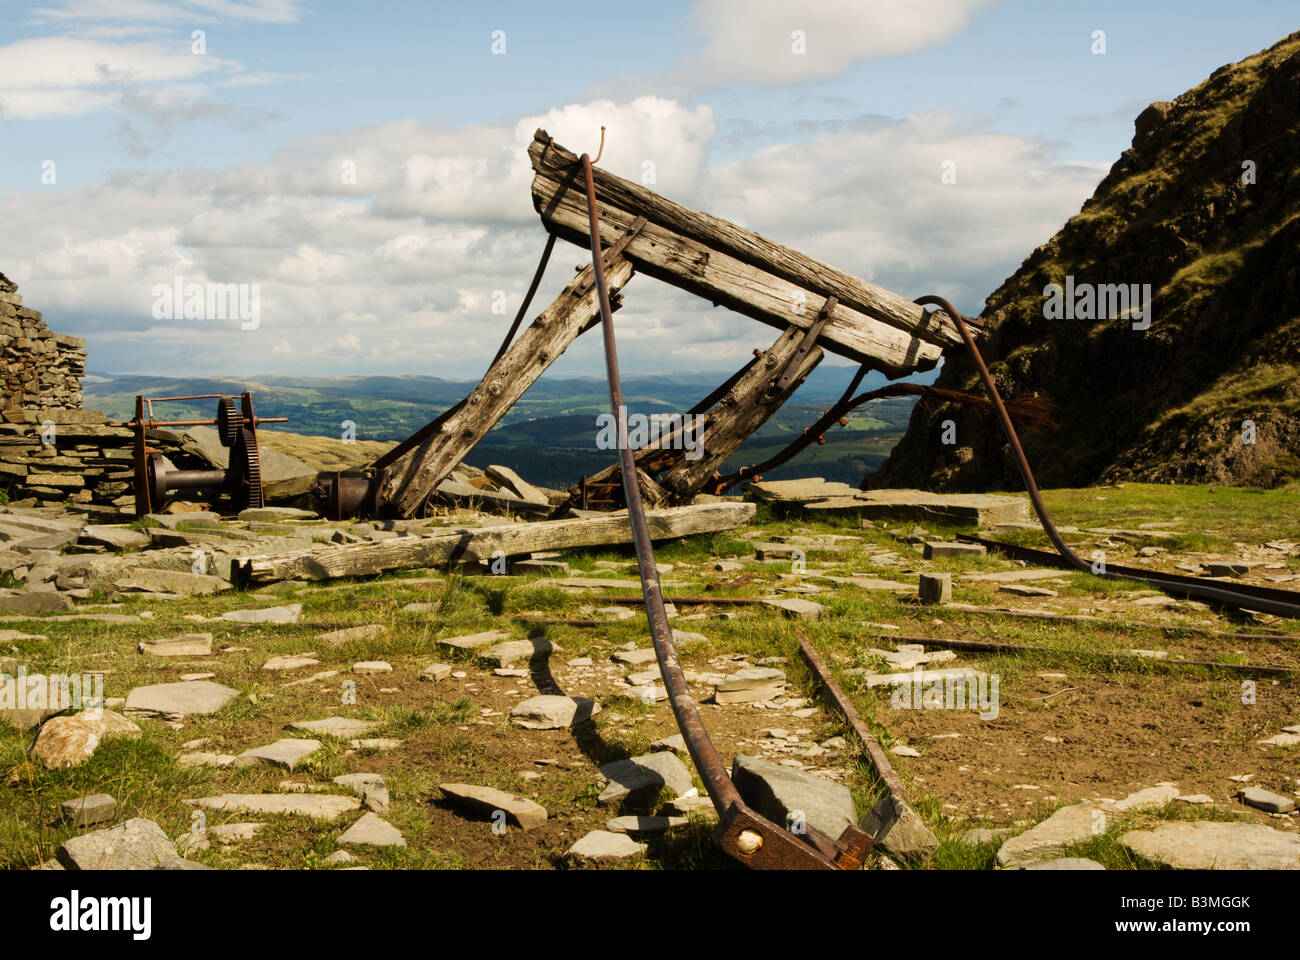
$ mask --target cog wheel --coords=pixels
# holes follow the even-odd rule
[[[222,445],[229,448],[233,446],[239,438],[240,432],[243,427],[243,419],[236,408],[235,399],[228,397],[219,398],[216,420],[219,437]]]
[[[251,430],[245,428],[240,430],[231,452],[230,464],[233,472],[232,481],[232,498],[237,509],[260,508],[264,505],[259,453],[254,435]]]

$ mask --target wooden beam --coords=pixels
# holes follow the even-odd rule
[[[941,347],[963,342],[955,325],[941,313],[930,315],[909,299],[837,269],[720,218],[690,209],[597,167],[593,171],[598,200],[605,206],[646,217],[652,225],[696,244],[713,253],[722,254],[804,290],[816,309],[827,296],[835,296],[845,308]],[[580,178],[573,175],[577,158],[539,129],[528,151],[536,175],[533,186],[534,205],[550,227],[552,214],[549,206],[556,192],[576,193],[581,202],[584,192]],[[589,231],[585,220],[580,224],[565,222],[555,225],[556,232],[573,242],[586,245]],[[651,269],[638,261],[638,268]]]
[[[458,528],[424,537],[403,537],[359,544],[324,547],[296,553],[236,560],[232,566],[232,581],[239,586],[287,579],[320,580],[371,575],[394,570],[440,566],[459,561],[488,559],[499,552],[507,556],[568,548],[632,543],[632,536],[626,510],[597,518],[509,524],[478,528]],[[735,529],[751,522],[757,508],[752,503],[722,502],[710,504],[647,511],[646,518],[653,541]]]
[[[402,516],[415,516],[426,498],[449,473],[579,335],[598,321],[600,315],[591,266],[585,267],[490,368],[463,404],[421,443],[391,465],[383,493],[387,506]],[[612,298],[634,274],[631,261],[617,253],[606,262],[606,282]]]
[[[709,413],[709,418],[703,438],[704,456],[694,460],[684,458],[660,476],[659,480],[679,502],[698,493],[744,441],[776,412],[802,384],[824,356],[817,345],[801,357],[797,355],[804,330],[790,327],[781,335],[758,363],[745,374]],[[793,364],[793,376],[783,390],[775,381],[787,363]]]
[[[640,271],[781,330],[791,326],[810,327],[826,298],[816,291],[763,271],[658,224],[648,223],[628,245],[625,252]],[[834,310],[819,339],[822,346],[860,363],[868,363],[894,377],[935,367],[942,348],[841,304]],[[584,194],[541,176],[533,180],[534,203],[543,211],[543,221],[559,235],[580,245],[588,244],[589,223]],[[602,203],[598,204],[602,242],[609,242],[621,234],[638,214]]]

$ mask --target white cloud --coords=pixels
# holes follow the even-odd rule
[[[71,37],[44,37],[17,41],[0,48],[0,102],[7,118],[32,118],[57,114],[79,114],[101,109],[119,100],[120,91],[127,87],[180,83],[194,80],[204,75],[237,69],[236,62],[212,56],[194,56],[185,48],[168,47],[157,43],[119,43]]]
[[[299,0],[184,0],[180,2],[165,3],[152,0],[65,0],[32,11],[36,22],[131,22],[164,23],[168,22],[205,23],[225,19],[267,23],[292,23],[300,19]]]
[[[772,146],[713,169],[706,163],[715,128],[711,110],[647,97],[627,104],[604,101],[566,106],[515,122],[454,127],[411,121],[327,133],[286,143],[268,163],[158,174],[120,174],[95,187],[41,189],[0,197],[0,265],[56,330],[87,336],[93,370],[250,374],[426,373],[474,378],[486,367],[526,287],[545,238],[530,198],[525,148],[539,125],[572,150],[596,151],[601,122],[609,128],[603,167],[638,180],[645,159],[655,160],[659,193],[728,218],[907,296],[940,291],[969,311],[1075,210],[1105,172],[1104,166],[1060,164],[1039,138],[992,132],[940,113],[862,121],[800,145]],[[778,333],[646,277],[632,281],[616,322],[626,370],[734,368]],[[151,288],[179,276],[190,282],[260,284],[262,323],[257,331],[241,331],[237,322],[154,321]],[[586,250],[561,242],[532,311],[539,312],[588,258]],[[598,335],[571,347],[562,370],[593,375],[603,371]],[[940,184],[941,163],[956,161],[957,184]],[[356,159],[357,183],[343,184],[339,164]],[[495,290],[506,291],[506,316],[491,312]]]
[[[998,0],[807,0],[798,4],[785,0],[696,0],[680,30],[683,37],[696,37],[696,48],[666,71],[635,71],[597,80],[591,94],[621,96],[649,88],[680,98],[699,91],[739,83],[770,87],[798,84],[836,78],[863,61],[901,56],[943,43],[967,27],[975,13]]]

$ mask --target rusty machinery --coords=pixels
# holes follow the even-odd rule
[[[286,422],[287,418],[259,418],[255,413],[251,394],[246,392],[241,395],[216,394],[152,398],[136,396],[134,419],[126,423],[134,431],[133,454],[135,507],[137,516],[144,516],[159,509],[169,492],[183,491],[200,493],[212,498],[226,497],[235,511],[264,505],[260,450],[257,438],[257,427],[263,423]],[[168,469],[162,451],[148,447],[147,431],[153,427],[215,426],[222,445],[230,450],[227,468],[179,470]],[[216,415],[214,419],[165,420],[154,417],[153,403],[216,399]]]

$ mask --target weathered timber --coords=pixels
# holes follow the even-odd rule
[[[807,328],[812,324],[825,298],[817,292],[751,266],[667,228],[649,222],[627,246],[626,254],[640,271],[781,330],[791,325]],[[935,367],[943,348],[840,304],[835,308],[818,341],[825,348],[861,363],[869,364],[893,377]],[[589,235],[589,222],[582,193],[540,176],[533,180],[534,203],[543,213],[543,220],[562,237],[584,245]],[[612,241],[631,224],[637,215],[602,203],[599,207],[602,241]]]
[[[664,458],[671,451],[671,460],[658,476],[656,487],[661,500],[676,503],[688,501],[700,491],[745,439],[780,408],[823,358],[822,350],[815,346],[801,357],[797,357],[804,331],[793,326],[781,334],[770,348],[744,369],[725,392],[702,415],[706,418],[702,429],[696,432],[692,442],[703,452],[696,460],[684,456],[683,426],[665,433],[634,453],[639,468]],[[620,475],[619,465],[615,464],[588,478],[588,485],[617,481]],[[777,382],[788,366],[794,367],[783,390]]]
[[[370,575],[401,569],[441,566],[452,562],[485,560],[500,552],[508,557],[548,550],[629,543],[633,540],[626,511],[597,518],[510,524],[481,528],[460,528],[426,537],[406,537],[234,561],[231,580],[239,585],[289,579],[319,580]],[[646,517],[652,539],[657,541],[734,529],[751,522],[756,510],[754,504],[728,502],[648,511]]]
[[[815,346],[801,356],[797,356],[803,332],[800,328],[788,328],[766,353],[712,409],[702,439],[704,455],[694,460],[684,458],[669,468],[659,479],[675,498],[687,499],[700,491],[742,443],[786,402],[823,358],[822,350]],[[793,375],[782,388],[775,380],[786,364],[791,364]]]
[[[580,334],[594,325],[600,316],[591,266],[580,271],[549,307],[548,306],[490,368],[461,406],[416,447],[392,464],[383,492],[386,503],[401,516],[415,516],[425,499],[526,391]],[[632,262],[616,252],[606,263],[606,282],[613,297],[633,275]]]
[[[843,308],[838,319],[872,319],[939,347],[962,342],[960,334],[948,316],[926,315],[924,309],[910,300],[806,256],[720,218],[695,211],[596,167],[594,177],[602,221],[609,214],[617,220],[641,214],[649,220],[651,234],[667,247],[656,252],[644,243],[630,252],[639,269],[718,302],[726,302],[728,290],[711,290],[706,278],[694,277],[673,261],[674,256],[723,256],[751,269],[742,272],[733,266],[729,272],[748,276],[759,284],[778,279],[786,282],[779,290],[802,290],[811,309],[809,320],[825,297],[836,296]],[[538,130],[528,152],[536,175],[533,184],[534,205],[545,222],[561,236],[585,246],[589,230],[585,216],[575,219],[569,208],[585,211],[583,186],[575,174],[576,157],[551,140],[544,130]],[[834,324],[824,345],[835,351]],[[728,304],[759,319],[765,319],[734,304]]]

